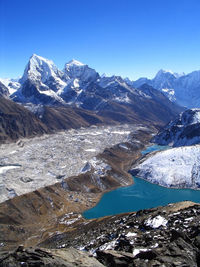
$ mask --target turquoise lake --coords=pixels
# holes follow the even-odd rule
[[[110,192],[104,194],[99,203],[93,208],[84,212],[83,216],[88,219],[96,218],[104,216],[127,212],[137,211],[141,209],[145,209],[182,201],[188,200],[200,203],[200,190],[184,189],[174,189],[162,187],[148,182],[142,179],[133,176],[134,181],[133,185],[126,187],[119,188]],[[141,153],[145,154],[151,152],[151,151],[162,150],[166,149],[168,147],[162,147],[155,145],[148,148]]]

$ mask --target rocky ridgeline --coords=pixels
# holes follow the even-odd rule
[[[182,202],[152,209],[139,211],[135,213],[122,214],[89,221],[83,223],[75,230],[65,234],[57,234],[39,245],[47,248],[33,249],[25,249],[21,247],[14,251],[9,253],[3,252],[0,257],[0,266],[141,266],[199,266],[200,256],[200,228],[199,224],[200,216],[200,205],[190,202]]]
[[[186,146],[190,145],[199,144],[200,142],[200,109],[195,108],[197,109],[189,109],[183,112],[173,121],[172,121],[168,124],[153,138],[153,142],[154,142],[160,145],[170,145],[174,147]]]

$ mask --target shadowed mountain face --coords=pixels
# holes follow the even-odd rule
[[[39,113],[34,114],[26,108],[10,100],[0,97],[0,143],[7,141],[16,140],[20,138],[27,137],[32,137],[37,135],[41,135],[45,133],[52,133],[57,130],[67,129],[74,128],[87,127],[93,124],[100,124],[104,123],[104,119],[97,115],[92,113],[92,112],[76,108],[74,109],[70,107],[40,107]]]
[[[169,145],[169,144],[175,147],[186,146],[190,145],[199,144],[200,142],[200,109],[194,108],[196,109],[189,109],[180,114],[174,121],[172,121],[168,124],[154,137],[153,141],[161,145]]]
[[[43,134],[48,132],[48,127],[45,125],[38,119],[36,117],[33,113],[24,108],[24,107],[2,97],[0,97],[0,142],[8,141],[13,140],[17,140],[18,138],[39,135]]]
[[[160,92],[147,85],[143,85],[140,89],[140,95],[134,94],[128,94],[130,101],[126,103],[115,102],[113,101],[108,101],[102,105],[99,109],[98,113],[99,115],[111,118],[120,122],[122,121],[127,122],[137,122],[147,124],[152,124],[162,126],[168,122],[173,119],[175,114],[179,114],[182,110],[182,108],[171,102]]]
[[[22,137],[27,137],[45,133],[50,133],[53,131],[65,129],[84,127],[99,124],[134,123],[148,125],[153,125],[158,128],[164,125],[174,118],[182,109],[182,108],[172,103],[160,92],[147,85],[141,87],[141,94],[135,93],[127,92],[126,96],[129,100],[125,102],[120,102],[109,99],[105,101],[105,99],[110,92],[109,90],[97,91],[93,96],[90,90],[86,93],[82,103],[82,108],[77,107],[75,104],[66,106],[62,104],[50,106],[41,105],[37,106],[34,105],[29,109],[35,113],[35,115],[23,107],[23,106],[1,97],[0,102],[1,115],[0,116],[1,121],[0,125],[1,129],[1,142],[8,140],[16,140]],[[124,87],[117,85],[118,91],[123,91]],[[47,95],[40,95],[40,99],[44,96],[44,99],[48,99]],[[97,110],[94,109],[98,106]]]
[[[0,81],[0,96],[6,96],[6,98],[9,94],[8,88]]]

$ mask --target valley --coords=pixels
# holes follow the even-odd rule
[[[103,152],[105,148],[111,147],[119,143],[128,142],[131,134],[143,128],[142,126],[133,125],[120,125],[118,126],[102,126],[100,127],[92,126],[88,128],[74,129],[69,130],[50,135],[44,135],[40,137],[36,137],[31,139],[26,139],[20,140],[16,143],[6,144],[2,144],[0,148],[0,170],[1,174],[0,189],[0,203],[12,197],[33,191],[39,188],[62,181],[71,176],[76,176],[81,173],[85,173],[91,170],[91,168],[95,168],[98,175],[103,175],[104,170],[109,170],[112,168],[101,160],[97,160],[95,156]]]
[[[83,211],[92,207],[98,202],[104,192],[109,191],[117,187],[130,185],[133,181],[131,175],[127,172],[134,161],[140,157],[140,154],[155,132],[155,129],[146,128],[139,125],[119,125],[121,126],[97,127],[84,128],[77,130],[72,130],[65,132],[61,132],[54,135],[38,137],[30,139],[23,139],[14,144],[4,144],[0,147],[4,149],[1,158],[5,169],[2,170],[1,179],[2,197],[0,205],[0,241],[2,250],[7,250],[15,247],[20,244],[31,246],[35,245],[58,232],[62,233],[73,229],[75,225],[85,221],[81,214]],[[13,167],[17,161],[18,168],[12,169],[7,167]],[[52,172],[49,177],[48,173],[51,170]],[[37,174],[42,171],[42,175]],[[75,167],[70,169],[71,165]],[[19,171],[21,167],[23,172]],[[45,180],[41,179],[45,176]],[[6,182],[10,179],[10,183]],[[20,195],[16,196],[16,192]]]
[[[66,0],[26,1],[0,0],[0,37],[1,41],[0,58],[0,267],[165,267],[200,267],[200,68],[199,64],[200,30],[200,0],[184,1],[148,1],[93,0],[75,1]]]
[[[198,161],[198,154],[199,109],[187,110],[179,106],[149,84],[144,84],[136,89],[129,80],[116,76],[102,76],[87,65],[75,60],[66,63],[62,72],[51,61],[34,54],[29,60],[22,77],[19,81],[1,79],[0,88],[0,193],[0,250],[5,256],[0,256],[0,263],[8,260],[16,262],[25,257],[28,263],[35,254],[41,265],[43,258],[52,264],[76,264],[70,255],[74,255],[77,262],[83,260],[87,266],[109,266],[109,260],[115,265],[116,257],[120,257],[127,267],[127,260],[137,264],[137,259],[142,252],[147,260],[156,258],[160,263],[159,252],[149,252],[158,245],[152,239],[148,244],[148,249],[144,248],[149,231],[143,236],[140,232],[144,229],[158,225],[158,229],[165,228],[158,239],[159,247],[163,238],[170,239],[173,234],[166,228],[169,218],[159,216],[163,209],[155,208],[154,219],[151,215],[151,210],[143,213],[148,215],[143,223],[143,219],[135,220],[143,211],[127,215],[115,215],[122,212],[130,212],[178,201],[186,200],[189,190],[172,194],[170,190],[132,177],[132,173],[141,169],[145,175],[137,174],[151,182],[170,187],[176,186],[175,181],[181,180],[180,187],[198,188],[199,168],[193,163]],[[188,148],[194,160],[191,164],[193,171],[191,183],[185,181],[190,179],[191,171],[188,167],[184,177],[177,179],[177,173],[188,160]],[[173,162],[174,166],[168,172],[169,163],[176,154],[171,145],[182,151]],[[189,200],[198,201],[198,191]],[[163,176],[159,168],[162,164],[166,167]],[[185,219],[185,214],[193,214],[193,210],[183,213],[181,220]],[[163,155],[170,152],[174,155],[165,159]],[[184,203],[182,209],[196,204]],[[176,232],[181,229],[172,223]],[[145,264],[140,258],[138,264]],[[187,228],[193,223],[193,219],[188,224]],[[143,171],[143,162],[147,168]],[[194,211],[198,214],[198,205]],[[180,221],[180,228],[185,227]],[[168,177],[170,173],[175,180]],[[51,257],[57,260],[52,263]],[[196,248],[192,247],[196,256]],[[189,148],[189,144],[196,145]],[[134,232],[129,230],[133,226]],[[114,225],[114,230],[109,228]],[[107,254],[108,249],[112,251]],[[104,217],[92,219],[100,216]],[[118,248],[122,253],[118,253]]]

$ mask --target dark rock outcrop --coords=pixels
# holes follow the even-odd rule
[[[49,132],[48,127],[43,123],[31,112],[26,109],[22,106],[13,102],[13,101],[0,97],[0,143],[6,141],[17,140],[18,138],[27,137],[38,135],[41,135]]]
[[[135,213],[122,214],[88,221],[87,224],[82,225],[73,232],[54,236],[42,243],[41,246],[50,247],[59,247],[59,248],[71,246],[83,249],[91,253],[105,266],[183,266],[199,266],[200,252],[200,242],[199,238],[200,232],[199,222],[200,218],[200,205],[190,202],[184,202],[180,203],[167,205],[169,206],[155,208],[148,210],[142,210]]]
[[[199,225],[200,215],[200,205],[190,202],[180,202],[182,203],[170,204],[165,207],[160,207],[147,210],[142,210],[135,213],[129,213],[112,216],[86,221],[80,221],[75,224],[65,233],[56,233],[40,244],[40,248],[27,248],[25,249],[21,246],[11,252],[5,251],[0,253],[0,266],[19,266],[23,262],[24,266],[106,266],[110,267],[114,266],[118,267],[127,266],[133,267],[166,266],[172,267],[177,266],[199,266],[200,258],[200,229]]]
[[[9,95],[9,91],[7,87],[0,81],[0,97],[4,96],[2,97],[8,97]]]
[[[200,109],[189,109],[180,114],[174,121],[172,121],[168,124],[154,137],[152,141],[160,145],[171,145],[174,147],[184,146],[198,144],[200,143]]]
[[[19,246],[16,250],[9,253],[0,253],[0,267],[19,267],[23,266],[26,267],[33,266],[37,267],[41,266],[58,267],[71,267],[75,266],[86,267],[99,267],[104,266],[94,258],[89,257],[89,255],[80,251],[73,249],[68,249],[60,251],[53,250],[49,251],[43,249],[37,248],[28,248],[26,249],[21,246]]]

